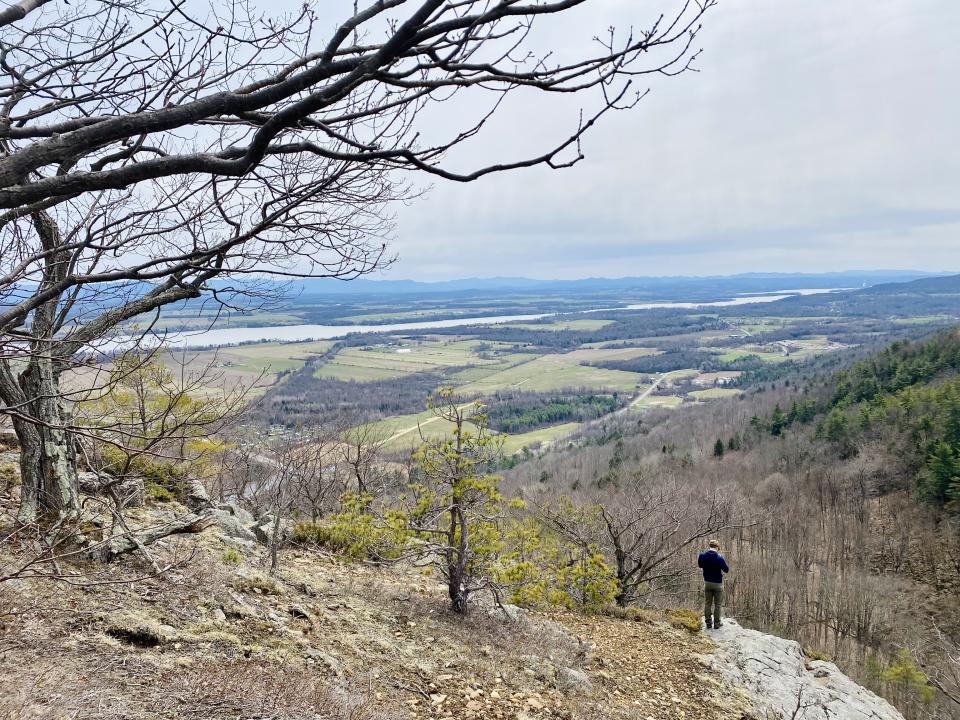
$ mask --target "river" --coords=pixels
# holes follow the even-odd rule
[[[227,346],[268,340],[283,342],[293,342],[342,338],[353,333],[393,333],[463,326],[497,324],[535,320],[561,314],[556,312],[524,315],[506,315],[373,325],[322,325],[310,324],[282,326],[217,328],[199,331],[189,331],[168,335],[165,339],[168,344],[179,347]],[[614,308],[593,309],[585,312],[607,312],[621,310],[639,310],[669,308],[692,309],[710,307],[724,307],[777,301],[793,296],[836,292],[838,288],[815,288],[811,289],[792,289],[775,293],[749,294],[726,300],[703,302],[670,302],[635,304]],[[124,339],[117,339],[116,345],[124,344]]]

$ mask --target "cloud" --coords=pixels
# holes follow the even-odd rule
[[[810,0],[802,3],[723,0],[704,24],[700,73],[651,81],[652,92],[635,111],[614,115],[587,140],[585,162],[568,171],[527,170],[461,185],[438,181],[426,197],[400,211],[394,249],[402,256],[388,276],[423,279],[509,274],[542,277],[846,269],[850,267],[959,268],[960,160],[954,140],[960,112],[953,71],[960,63],[960,46],[955,42],[960,6],[933,0]],[[477,143],[449,159],[460,168],[538,151],[552,138],[564,138],[576,120],[579,98],[515,97]],[[613,21],[625,27],[647,3],[607,0],[563,19],[535,41],[569,49],[578,47]],[[451,106],[426,117],[426,132],[449,131]]]

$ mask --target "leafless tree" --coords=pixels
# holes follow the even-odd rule
[[[914,650],[914,655],[921,657],[920,667],[929,682],[952,704],[960,707],[960,643],[949,637],[941,628],[934,626],[932,634],[932,638],[926,651]],[[927,663],[922,660],[923,656],[930,654],[931,648],[935,659],[933,663]]]
[[[641,474],[634,477],[608,496],[597,500],[605,531],[604,543],[612,552],[620,587],[616,600],[619,605],[626,606],[643,594],[641,588],[646,588],[648,593],[658,586],[668,584],[687,575],[692,567],[685,551],[694,543],[732,528],[742,527],[748,522],[738,514],[729,494],[716,489],[712,490],[685,488],[679,483],[658,486],[650,484]]]
[[[347,421],[339,434],[339,461],[357,493],[362,496],[368,495],[379,497],[386,489],[387,476],[381,458],[383,448],[389,438],[385,431],[373,423],[362,423],[356,424],[352,421]]]
[[[346,487],[345,473],[338,463],[338,453],[340,442],[336,429],[321,426],[308,429],[298,434],[299,449],[290,459],[294,467],[292,491],[296,497],[296,506],[302,511],[308,514],[314,523],[333,506]]]
[[[538,514],[547,524],[578,545],[594,543],[603,549],[613,564],[619,585],[616,601],[621,606],[627,606],[642,597],[649,597],[663,587],[669,587],[676,593],[679,580],[688,576],[692,566],[686,552],[694,542],[728,529],[744,527],[749,521],[740,515],[730,493],[714,489],[684,487],[683,483],[667,478],[655,478],[639,469],[623,479],[615,486],[608,486],[578,501],[583,509],[578,513],[565,512],[562,506],[546,503],[539,507]]]
[[[278,550],[283,540],[282,525],[295,508],[306,500],[315,519],[322,509],[342,487],[340,476],[336,473],[335,450],[337,446],[336,434],[321,428],[305,428],[286,433],[269,441],[260,451],[267,462],[262,465],[267,471],[256,487],[257,504],[268,509],[267,521],[270,526],[267,539],[271,558],[271,572],[275,572],[278,564]]]
[[[644,93],[634,86],[640,75],[677,75],[697,57],[693,44],[702,17],[715,0],[679,0],[668,15],[637,16],[641,31],[608,31],[568,58],[537,51],[531,36],[532,25],[581,6],[593,7],[591,0],[377,0],[353,7],[330,33],[309,4],[287,18],[264,17],[239,0],[214,4],[203,14],[190,2],[152,0],[21,0],[0,12],[0,321],[0,399],[23,445],[21,520],[77,513],[72,412],[59,380],[70,364],[110,347],[101,341],[120,326],[172,303],[206,301],[224,312],[274,290],[266,275],[352,278],[387,264],[388,204],[412,196],[404,170],[464,183],[494,173],[534,166],[566,167],[580,161],[582,136],[610,111],[633,107]],[[451,150],[484,138],[488,122],[512,92],[585,95],[588,106],[563,137],[525,156],[462,170],[446,163]],[[458,114],[446,137],[430,137],[420,119],[425,110],[463,94],[489,98],[488,109]]]

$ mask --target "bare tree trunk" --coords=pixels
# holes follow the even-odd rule
[[[271,563],[270,574],[275,575],[278,564],[278,548],[280,540],[281,512],[281,508],[278,503],[274,513],[274,519],[270,541]]]
[[[30,358],[28,369],[19,376],[19,384],[26,400],[23,414],[32,419],[13,417],[13,425],[21,446],[20,464],[22,480],[21,501],[18,519],[23,523],[35,522],[39,517],[57,521],[79,514],[76,461],[71,433],[66,428],[69,413],[62,404],[53,360],[47,357]]]

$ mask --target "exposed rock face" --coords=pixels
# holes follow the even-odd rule
[[[250,528],[255,522],[252,515],[238,506],[230,504],[218,505],[214,510],[213,514],[217,524],[225,536],[252,544],[257,542],[257,537]]]
[[[724,619],[723,627],[706,633],[719,645],[716,653],[706,658],[709,667],[731,684],[745,689],[753,699],[757,717],[796,720],[904,720],[902,715],[888,702],[849,679],[832,662],[810,661],[804,656],[799,643],[743,628],[733,620]]]
[[[124,507],[143,507],[145,503],[145,478],[138,476],[133,476],[121,478],[114,478],[108,475],[99,475],[93,472],[77,472],[79,490],[83,493],[92,496],[99,496],[107,494],[111,489]]]
[[[275,518],[270,515],[266,515],[251,528],[256,538],[261,544],[268,545],[272,545],[275,522]],[[281,519],[278,533],[280,545],[292,540],[294,526],[292,521],[285,519]]]

